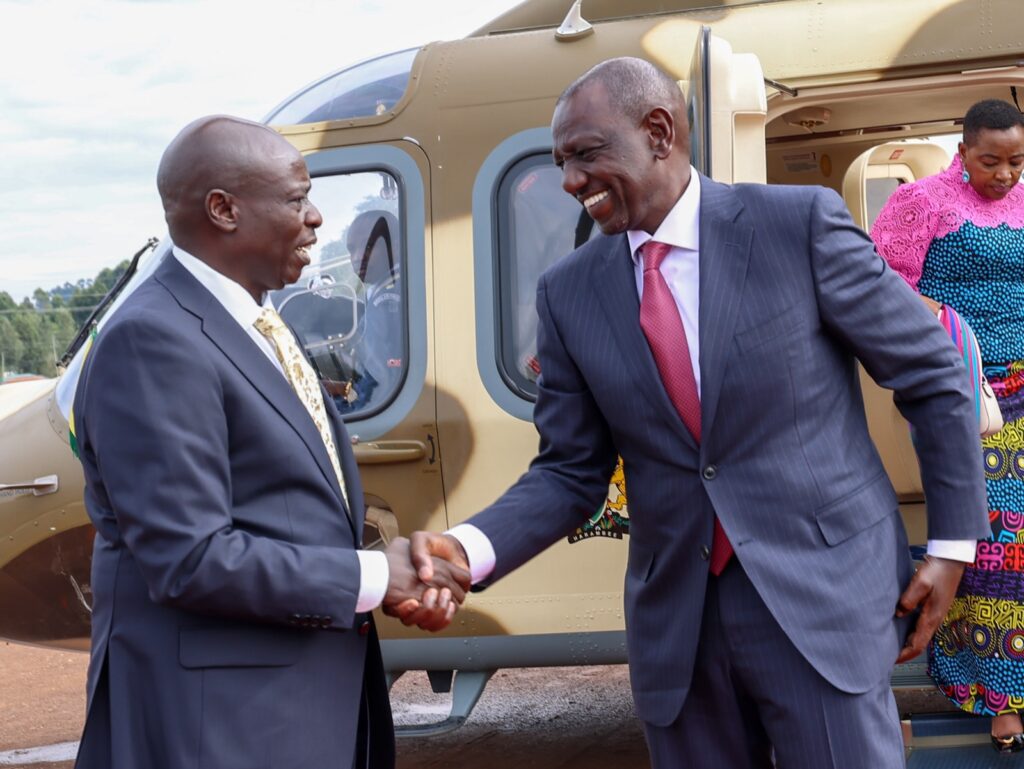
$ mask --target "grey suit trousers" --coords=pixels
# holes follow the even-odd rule
[[[678,719],[666,728],[644,723],[653,769],[903,769],[905,764],[901,732],[895,702],[887,678],[864,694],[848,694],[835,688],[811,667],[776,622],[735,557],[719,578],[709,579],[693,683]]]

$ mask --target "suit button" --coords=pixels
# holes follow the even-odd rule
[[[710,548],[706,545],[701,545],[700,550],[700,555],[703,560],[708,560],[710,556]]]
[[[370,625],[369,621],[365,621],[359,626],[358,631],[359,635],[364,636],[368,635],[370,629]]]
[[[702,473],[702,477],[706,480],[713,480],[717,475],[717,470],[716,466],[712,464],[705,467]]]

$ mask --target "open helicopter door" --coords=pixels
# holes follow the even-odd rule
[[[765,129],[767,102],[762,68],[756,54],[734,53],[729,43],[713,35],[709,27],[704,26],[699,31],[692,61],[689,80],[685,87],[691,135],[691,162],[698,171],[720,182],[766,182]]]
[[[942,171],[950,164],[950,153],[937,143],[914,140],[883,143],[863,152],[852,163],[844,176],[842,190],[844,199],[855,222],[867,232],[890,194],[899,186]],[[860,376],[870,433],[901,504],[901,511],[911,544],[918,555],[922,554],[927,540],[926,512],[920,471],[908,424],[893,402],[892,393],[876,384],[861,367]]]

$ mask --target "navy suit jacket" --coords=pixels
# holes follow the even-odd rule
[[[97,532],[93,561],[92,653],[88,682],[89,710],[77,766],[97,769],[350,767],[354,753],[364,684],[381,753],[375,766],[391,766],[393,749],[390,716],[376,636],[357,630],[368,618],[354,612],[361,578],[357,555],[363,521],[362,488],[345,428],[327,397],[352,513],[347,513],[327,452],[317,429],[287,381],[222,306],[176,259],[170,257],[130,296],[102,330],[86,362],[74,402],[86,483],[85,504]]]
[[[717,514],[753,584],[788,636],[819,673],[844,692],[862,692],[878,684],[893,666],[907,629],[893,619],[898,598],[913,571],[897,500],[867,429],[855,359],[882,385],[893,390],[901,412],[914,424],[928,506],[929,537],[974,540],[988,531],[977,423],[964,367],[943,329],[908,287],[881,259],[835,193],[824,188],[721,184],[701,177],[699,349],[702,391],[702,443],[698,446],[671,404],[639,323],[639,302],[626,235],[593,239],[544,273],[538,287],[540,377],[535,414],[541,447],[529,470],[500,500],[471,520],[495,544],[497,580],[576,527],[601,504],[618,452],[624,461],[631,526],[624,599],[628,650],[637,713],[643,720],[663,726],[675,721],[690,686],[708,575],[707,549]]]

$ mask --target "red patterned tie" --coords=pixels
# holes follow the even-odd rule
[[[700,402],[685,332],[675,300],[660,270],[661,264],[671,250],[671,245],[649,240],[641,248],[643,259],[643,293],[640,309],[640,324],[648,341],[667,392],[682,420],[699,444],[701,438],[701,423]],[[733,555],[733,549],[716,515],[709,569],[713,575],[719,575]]]

